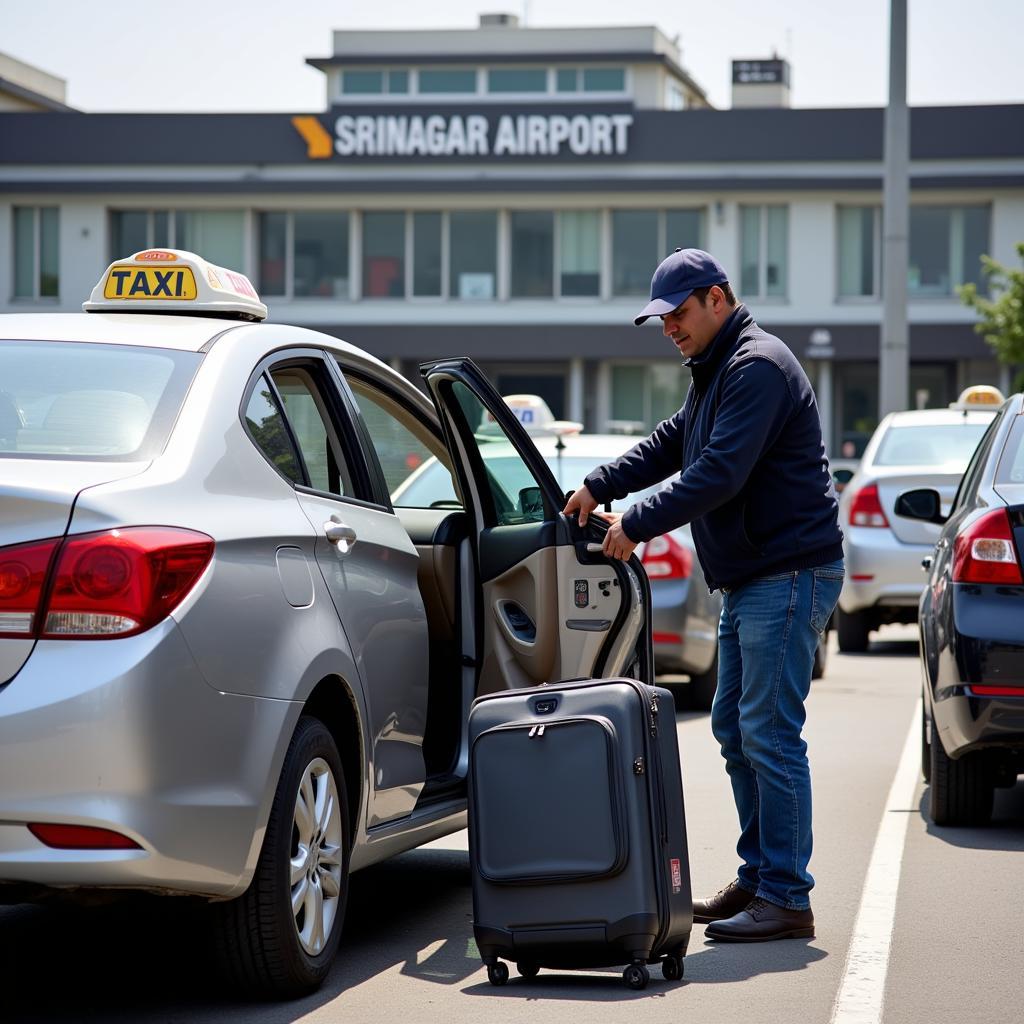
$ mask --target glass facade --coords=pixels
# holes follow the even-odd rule
[[[476,68],[470,69],[420,69],[418,73],[418,92],[422,94],[458,94],[477,93],[477,73]]]
[[[989,249],[990,207],[980,206],[912,206],[910,212],[908,290],[912,297],[955,297],[957,287],[968,282],[976,283],[981,291],[986,286],[979,257]]]
[[[636,297],[649,295],[651,277],[656,266],[674,248],[703,247],[705,210],[696,208],[680,210],[612,210],[612,293],[618,297]]]
[[[548,74],[546,68],[521,68],[507,69],[497,68],[488,70],[487,75],[487,87],[489,93],[547,93],[547,84]]]
[[[59,294],[59,211],[57,207],[13,207],[14,245],[14,297],[27,299],[56,298]]]
[[[514,298],[550,298],[553,294],[554,242],[554,213],[547,211],[513,211],[510,215],[511,259],[510,295]]]
[[[449,216],[449,294],[452,299],[465,300],[488,300],[497,296],[497,213],[493,211],[453,211]]]
[[[565,211],[559,214],[559,294],[566,297],[598,297],[600,292],[601,221],[598,211]]]
[[[305,211],[294,212],[260,212],[258,222],[258,286],[260,293],[266,295],[344,299],[349,298],[349,214],[337,211]]]
[[[745,298],[786,297],[788,290],[788,207],[780,205],[766,205],[754,206],[740,205],[741,293]]]
[[[649,363],[615,364],[611,367],[611,427],[627,433],[647,434],[663,420],[675,414],[683,406],[690,379],[689,371],[679,362],[647,362]]]
[[[367,298],[399,298],[405,295],[405,214],[401,212],[366,212],[362,218],[362,250],[363,254],[362,271],[362,295]]]
[[[413,223],[413,295],[417,297],[441,297],[443,293],[442,269],[443,265],[442,232],[442,214],[438,212],[417,212],[412,215]]]
[[[237,269],[245,266],[244,243],[244,215],[242,211],[201,210],[197,211],[176,211],[173,218],[174,228],[173,245],[177,248],[199,253],[211,263],[228,268]]]
[[[876,206],[838,207],[837,216],[838,242],[837,264],[838,270],[838,294],[842,297],[876,297],[879,293],[879,265],[880,261],[879,232],[880,209]]]

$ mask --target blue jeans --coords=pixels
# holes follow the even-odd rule
[[[841,560],[818,567],[759,578],[725,592],[719,630],[719,674],[711,716],[713,734],[720,744],[733,790],[741,832],[737,851],[742,862],[737,879],[743,888],[781,907],[798,910],[808,908],[813,879],[807,869],[812,850],[810,773],[802,731],[816,645],[837,603],[845,569]]]

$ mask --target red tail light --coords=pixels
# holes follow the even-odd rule
[[[53,554],[60,542],[58,538],[0,549],[0,637],[30,638],[36,636],[38,624],[37,618]]]
[[[877,485],[872,483],[862,488],[855,493],[850,506],[850,522],[852,526],[889,528],[889,523],[880,502]]]
[[[105,638],[131,635],[148,629],[167,616],[192,588],[213,557],[214,543],[208,535],[189,530],[164,527],[135,527],[75,536],[0,550],[0,636],[63,638]]]
[[[72,850],[81,849],[141,849],[138,843],[126,836],[111,830],[89,826],[42,823],[31,823],[26,827],[40,841],[51,848]]]
[[[957,535],[954,544],[952,578],[954,582],[1018,584],[1023,582],[1021,567],[1016,552],[1009,518],[1005,509],[995,509],[985,514]]]
[[[649,577],[653,579],[688,579],[692,571],[692,554],[689,549],[668,535],[653,538],[647,543],[641,560]]]

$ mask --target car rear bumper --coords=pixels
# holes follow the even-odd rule
[[[953,587],[953,628],[956,642],[943,649],[937,662],[938,676],[934,689],[933,708],[934,725],[941,736],[945,750],[952,756],[983,747],[1015,747],[1024,751],[1024,614],[1024,588],[956,583]],[[987,693],[981,687],[1010,690],[1012,695]]]
[[[1020,697],[976,697],[969,687],[959,687],[946,693],[943,699],[933,701],[933,742],[935,730],[939,735],[946,753],[952,757],[982,748],[1009,748],[1024,751],[1024,686]]]
[[[717,623],[711,623],[688,613],[688,598],[691,580],[652,580],[651,584],[652,598],[652,632],[654,636],[654,657],[658,671],[692,673],[705,673],[712,663],[717,647]]]
[[[277,773],[300,706],[294,703],[217,692],[204,681],[175,623],[169,619],[137,637],[99,641],[41,641],[19,674],[0,691],[0,881],[63,887],[113,887],[234,897],[245,890],[254,869]],[[59,850],[43,845],[26,827],[31,822],[94,826],[122,833],[142,847],[135,850]]]
[[[931,554],[934,548],[929,545],[904,544],[895,537],[891,530],[882,528],[846,527],[844,545],[846,574],[839,601],[840,610],[850,613],[877,606],[916,607],[927,580],[921,560]]]

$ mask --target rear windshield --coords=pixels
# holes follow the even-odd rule
[[[1001,483],[1024,484],[1024,415],[1017,415],[1010,431],[1006,444],[1000,457],[996,475],[996,482]]]
[[[162,449],[189,384],[202,358],[200,353],[127,346],[44,341],[0,341],[0,457],[130,461],[151,458]]]
[[[990,422],[965,421],[961,423],[936,425],[892,426],[885,434],[873,459],[873,464],[881,466],[941,466],[963,472]]]

